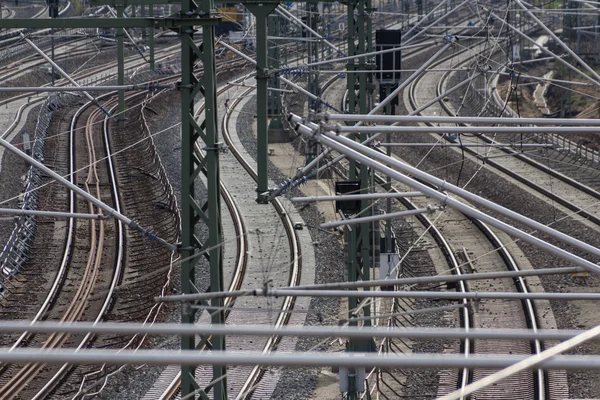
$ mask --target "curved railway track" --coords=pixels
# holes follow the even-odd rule
[[[600,226],[600,212],[595,206],[600,200],[600,193],[593,189],[522,154],[518,150],[507,148],[486,148],[485,155],[467,147],[463,147],[458,151],[463,151],[513,179],[538,193],[543,197],[559,204],[572,212],[573,217],[580,216],[590,221],[596,226]],[[408,95],[409,103],[413,110],[417,108],[421,102],[417,97],[427,96],[428,90],[419,85],[426,78],[424,76],[414,82],[409,89]],[[439,96],[443,91],[451,72],[437,73],[433,72],[432,75],[440,75],[440,77],[428,78],[435,83],[435,96]],[[439,102],[442,111],[451,116],[455,116],[455,111],[451,109],[449,105],[443,102]],[[434,65],[442,69],[454,56],[451,56],[439,61]],[[477,137],[487,143],[497,142],[498,141],[483,134],[478,134]],[[444,135],[440,140],[452,142],[448,136]],[[461,61],[459,65],[470,63],[470,58]],[[418,115],[430,115],[427,109]],[[502,155],[506,157],[497,157]]]
[[[443,232],[444,228],[439,227],[424,215],[419,215],[417,218],[439,246],[447,261],[449,269],[458,274],[467,273],[469,269],[473,269],[473,261],[479,262],[483,257],[483,253],[494,253],[496,258],[489,267],[497,268],[501,264],[510,269],[517,270],[518,266],[504,244],[500,240],[488,227],[475,220],[461,222],[461,231],[465,237],[471,235],[473,243],[481,243],[481,237],[485,237],[488,243],[482,247],[482,254],[475,254],[475,260],[471,260],[473,252],[471,247],[462,252],[456,250],[451,244],[453,240],[445,237]],[[241,287],[247,259],[248,244],[247,240],[248,232],[240,212],[235,208],[235,199],[221,183],[221,194],[233,219],[237,241],[236,246],[236,272],[230,284],[230,290],[235,290]],[[281,217],[287,236],[290,241],[292,270],[289,277],[290,281],[289,286],[293,286],[300,276],[301,258],[297,235],[284,206],[275,199],[272,203],[276,211]],[[546,399],[547,376],[541,371],[537,371],[528,376],[517,376],[520,392],[511,395],[516,398],[527,392],[527,398]],[[102,256],[99,250],[90,252],[88,263],[90,267],[84,274],[83,284],[76,294],[84,298],[91,293],[94,279],[98,276],[99,260]],[[239,152],[229,133],[229,113],[223,118],[222,128],[223,136],[233,154],[249,175],[256,179],[256,174],[251,165]],[[239,393],[238,398],[250,398],[260,382],[264,371],[256,366],[249,374]],[[557,196],[540,186],[538,191],[569,208],[576,211],[596,224],[600,224],[600,217],[582,210],[583,208]],[[532,302],[526,301],[521,304],[523,309],[525,325],[531,329],[537,329],[536,312]],[[488,342],[482,345],[481,342],[465,341],[461,344],[466,353],[477,352],[484,346],[483,353],[488,349],[498,350],[498,343]],[[287,298],[282,301],[282,305],[276,320],[276,327],[286,323],[294,304],[294,298]],[[458,374],[458,387],[462,387],[474,379],[478,379],[490,371],[472,370],[464,370]],[[0,388],[0,397],[13,395],[11,390],[19,390],[19,382],[31,381],[34,375],[15,378],[4,387],[11,386],[5,394]],[[85,185],[100,195],[100,186],[98,180],[98,171],[90,169]],[[92,235],[91,242],[100,244],[104,242],[103,221],[99,221],[97,228],[92,221]],[[468,313],[466,300],[462,300],[463,306],[461,323],[466,328],[474,326],[482,316],[476,316],[474,322]],[[177,398],[178,383],[176,378],[162,394],[161,398]],[[471,398],[501,398],[507,394],[505,388],[495,388],[503,392],[492,391],[476,395]],[[504,290],[527,290],[526,282],[522,279],[505,284]],[[272,337],[264,344],[263,351],[268,352],[275,350],[280,338]],[[478,282],[460,282],[458,288],[463,291],[477,290]],[[72,310],[68,310],[66,318],[77,318],[83,312],[81,303]],[[531,343],[528,350],[519,350],[527,353],[538,352],[543,348],[542,344],[536,341]],[[64,343],[67,339],[57,336],[47,340],[48,346]],[[404,198],[403,205],[407,208],[420,208],[419,200],[412,202]],[[94,157],[94,139],[88,135],[88,144],[92,150],[88,151],[88,157]],[[35,364],[24,367],[23,371],[38,371],[42,366]],[[447,75],[437,84],[436,95],[440,94]],[[235,108],[241,98],[249,94],[252,88],[239,96],[231,108]],[[226,307],[231,308],[234,304],[232,299],[226,299]],[[195,148],[197,156],[202,158],[202,149]],[[447,112],[452,112],[444,103],[440,102]],[[112,191],[114,198],[118,197],[115,186]],[[39,398],[43,396],[41,391],[33,398]],[[100,111],[92,111],[96,118]],[[448,220],[455,220],[457,216],[453,215]],[[417,83],[409,90],[413,93]],[[461,253],[463,262],[457,261]],[[530,180],[520,180],[529,185]],[[476,268],[481,272],[481,263]],[[600,199],[600,193],[594,200]],[[73,257],[66,253],[64,257]],[[111,152],[107,148],[107,155]],[[74,204],[73,197],[70,204]],[[468,224],[472,228],[465,228]],[[443,213],[452,213],[447,210]],[[495,163],[488,160],[489,164]],[[115,172],[111,172],[113,178]]]
[[[445,218],[454,225],[459,218],[465,221],[456,232],[460,231],[461,243],[465,243],[465,236],[469,236],[472,244],[478,243],[471,248],[479,250],[482,246],[486,248],[485,252],[476,256],[478,272],[485,271],[485,264],[490,271],[497,270],[497,265],[503,265],[507,270],[518,271],[519,267],[505,246],[489,227],[479,221],[471,219],[461,214]],[[439,229],[436,224],[444,226],[443,221],[438,222],[439,216],[434,222],[424,214],[420,214],[415,217],[438,246],[447,262],[449,271],[456,274],[468,273],[473,267],[470,252],[463,247],[462,253],[454,250],[450,243],[457,241],[454,239],[445,239],[448,234],[453,238],[451,232],[442,233],[446,228]],[[516,382],[521,382],[516,387],[523,392],[513,393],[519,398],[527,398],[546,399],[547,377],[543,371],[535,371],[516,378]],[[463,352],[496,353],[502,348],[506,353],[515,352],[515,343],[510,344],[497,342],[471,341],[463,341],[461,347]],[[447,390],[451,391],[461,387],[490,373],[490,371],[472,370],[463,370],[458,373],[454,382],[448,382]],[[520,326],[536,330],[538,325],[534,304],[529,301],[521,303],[522,308],[519,313],[518,307],[514,311],[523,316]],[[470,316],[467,301],[463,299],[464,307],[461,311],[461,325],[466,328],[477,326],[489,326],[486,318],[480,315]],[[506,398],[506,387],[515,387],[510,384],[505,387],[503,385],[487,392],[478,393],[474,398]],[[505,282],[497,290],[502,290],[527,292],[527,286],[523,279],[515,279],[513,283]],[[542,344],[538,341],[533,341],[530,346],[523,344],[516,344],[520,349],[516,352],[525,354],[538,353],[542,350]],[[456,290],[461,291],[487,289],[488,285],[483,285],[478,282],[460,282]],[[422,200],[412,200],[404,198],[399,200],[406,209],[421,208],[428,205]],[[385,185],[385,178],[376,175],[377,184]],[[485,261],[482,257],[491,255],[496,258],[491,262]],[[488,246],[482,245],[481,240],[482,235],[487,240]],[[342,107],[346,106],[346,95],[342,100]],[[449,214],[460,214],[450,210],[443,210]],[[506,307],[503,303],[496,312]],[[462,254],[462,263],[456,258]],[[522,386],[524,382],[528,382],[526,386]],[[492,314],[490,318],[497,319]],[[397,188],[392,190],[398,192]],[[516,308],[513,303],[511,307]]]

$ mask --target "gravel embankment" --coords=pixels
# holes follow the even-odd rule
[[[2,202],[2,207],[11,208],[18,208],[20,205],[16,196],[22,193],[25,187],[25,177],[30,167],[24,161],[11,153],[5,151],[2,161],[0,177],[0,202]],[[39,112],[39,106],[31,108],[27,115],[27,120],[21,132],[28,131],[33,139]],[[13,219],[0,219],[0,243],[4,246],[8,239],[15,225]],[[17,134],[11,142],[14,146],[22,143],[22,134]]]

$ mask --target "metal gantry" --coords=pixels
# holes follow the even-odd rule
[[[217,125],[217,104],[214,26],[221,21],[215,13],[213,0],[204,0],[198,4],[192,0],[181,0],[181,10],[178,14],[159,20],[152,18],[152,7],[150,11],[150,18],[123,18],[123,12],[126,6],[147,5],[151,6],[171,2],[167,0],[99,0],[91,3],[95,5],[108,5],[116,8],[118,14],[116,19],[92,19],[80,18],[45,20],[22,20],[16,19],[0,21],[8,27],[29,28],[116,28],[119,45],[118,60],[118,83],[122,88],[124,80],[123,29],[127,27],[152,28],[160,26],[173,30],[179,34],[181,41],[182,70],[179,88],[181,92],[182,182],[182,241],[178,248],[185,260],[181,268],[182,293],[192,294],[197,293],[196,276],[197,252],[205,254],[210,264],[210,291],[223,291],[222,266],[222,243],[220,194],[219,189],[219,156],[222,150],[222,143],[219,139]],[[225,337],[216,335],[196,343],[195,335],[183,335],[182,340],[182,349],[195,350],[198,345],[205,345],[214,350],[225,350]],[[197,396],[201,390],[195,380],[195,366],[182,366],[181,390],[184,396]],[[227,399],[226,370],[225,365],[214,365],[213,374],[216,383],[210,389],[215,399]],[[207,177],[207,199],[205,204],[199,204],[195,181],[204,169]],[[203,122],[198,122],[194,116],[196,97],[203,94],[205,106]],[[184,305],[182,309],[182,323],[194,324],[196,320],[195,308]],[[209,237],[202,243],[196,236],[198,224],[207,224]],[[119,89],[119,125],[124,124],[124,91]],[[203,142],[201,146],[207,153],[201,162],[193,152],[197,141]],[[196,79],[193,68],[197,61],[201,61],[204,69],[201,80]],[[212,313],[212,324],[224,324],[224,311]],[[194,42],[196,30],[195,26],[202,26],[202,42],[199,46]],[[223,299],[215,299],[210,302],[213,307],[222,307]],[[131,228],[140,228],[127,218],[123,217]],[[114,210],[108,212],[115,215]]]
[[[350,229],[345,229],[345,234],[348,262],[348,281],[353,282],[370,280],[371,270],[374,266],[376,242],[372,239],[373,223],[365,222]],[[347,81],[348,99],[347,110],[350,114],[359,113],[369,113],[373,106],[373,94],[375,87],[372,74],[363,72],[374,69],[374,58],[365,56],[357,59],[349,60],[347,66]],[[373,52],[373,42],[371,17],[373,10],[371,0],[349,0],[347,4],[348,48],[348,55],[352,56],[365,54]],[[365,163],[359,163],[354,159],[349,160],[348,181],[358,181],[360,185],[360,193],[365,194],[371,192],[372,182],[371,170]],[[362,324],[370,327],[371,303],[363,305],[360,298],[350,297],[348,301],[348,317],[350,321],[361,315],[367,318]],[[349,340],[347,350],[351,352],[370,352],[376,350],[373,340]],[[359,369],[348,375],[348,399],[358,399],[359,383]],[[360,204],[361,216],[367,217],[372,215],[371,200],[363,199]],[[360,132],[357,137],[362,143],[367,139],[367,133]],[[358,325],[355,320],[351,325]],[[352,71],[361,71],[364,73],[356,73]]]

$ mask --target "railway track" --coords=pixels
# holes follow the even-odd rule
[[[62,366],[60,374],[56,374],[50,381],[50,382],[33,397],[33,394],[24,396],[27,398],[45,398],[47,394],[54,391],[59,382],[65,375],[69,374],[70,367],[66,366]],[[58,278],[52,286],[53,287],[51,295],[50,294],[44,303],[42,308],[49,307],[52,303],[57,301],[51,298],[56,295],[59,290],[64,287],[64,283],[61,283]],[[60,275],[66,274],[68,259],[75,256],[69,252],[66,252],[63,258],[63,265],[60,269]],[[11,390],[16,391],[20,390],[19,386],[20,386],[16,380],[12,380],[10,384]],[[105,127],[104,139],[107,144],[108,142],[108,137],[107,118],[104,123]],[[40,310],[37,314],[39,318],[43,318],[48,312],[47,310]],[[94,263],[97,268],[98,262],[102,257],[102,255],[98,253],[95,258],[96,262]],[[88,131],[94,127],[98,123],[90,122],[87,128]],[[68,235],[70,241],[73,237],[74,236],[72,228]],[[101,157],[105,160],[108,160],[109,163],[113,163],[111,157]],[[123,254],[123,246],[119,252],[120,256],[118,257],[122,258]],[[23,337],[19,342],[25,342],[29,338]],[[72,125],[71,130],[73,136],[76,129]],[[115,273],[114,277],[121,277],[122,273]],[[15,126],[14,122],[11,127],[5,134],[8,134],[11,129]],[[107,307],[110,301],[110,296],[109,296],[105,305]],[[81,304],[77,307],[82,307],[86,303],[80,302],[77,303]],[[23,376],[32,376],[32,374],[26,372]],[[64,196],[65,198],[70,197],[72,202],[73,200],[72,195]],[[106,150],[110,155],[110,151],[106,143]],[[113,169],[111,173],[114,181],[114,177],[115,173]],[[114,280],[111,290],[114,288],[114,284],[119,280]],[[96,338],[91,338],[89,335],[86,339],[96,340]],[[71,152],[71,156],[75,158],[75,152]],[[84,347],[84,342],[81,342],[80,347]],[[57,243],[56,246],[58,248],[63,247]],[[104,258],[110,259],[110,256],[105,255]],[[244,255],[246,254],[242,246],[241,248]],[[97,112],[93,112],[95,116],[99,116]],[[73,221],[70,219],[71,229],[72,227]],[[32,307],[34,303],[36,301],[30,301]],[[172,80],[175,78],[171,77],[166,80]],[[94,252],[89,253],[93,258]],[[114,188],[116,199],[116,185]],[[51,233],[46,236],[51,237],[53,236]],[[72,168],[75,162],[71,161]],[[92,176],[92,177],[97,174],[97,170]],[[85,291],[89,292],[89,286]],[[121,183],[123,183],[123,178],[121,178]],[[63,175],[68,175],[67,173],[63,173]],[[55,343],[60,345],[59,341]],[[167,52],[164,56],[168,56]],[[95,165],[92,161],[91,165]],[[120,230],[122,234],[122,226]],[[33,299],[37,298],[35,295]],[[85,105],[82,109],[86,108]],[[23,95],[18,97],[24,97]],[[126,315],[125,318],[129,318]],[[82,153],[77,153],[78,155]],[[101,222],[104,224],[104,221]],[[105,188],[102,190],[106,190]],[[132,247],[136,246],[129,246]]]
[[[542,371],[538,371],[533,374],[535,382],[532,390],[529,394],[527,398],[558,398],[565,395],[564,388],[556,382],[565,383],[559,378],[548,383],[548,377],[543,375]],[[471,219],[471,221],[497,249],[501,257],[510,270],[518,270],[518,266],[506,248],[489,227],[479,221]],[[414,110],[420,105],[417,99],[421,96],[426,96],[426,90],[419,86],[419,82],[427,79],[431,82],[436,82],[436,96],[439,96],[443,91],[442,87],[445,85],[445,79],[437,79],[434,77],[421,77],[419,80],[415,81],[409,90],[409,94],[410,104]],[[537,329],[539,325],[536,321],[535,305],[530,302],[525,302],[523,305],[526,317],[525,321],[526,323],[525,328],[533,329]],[[488,397],[483,392],[475,394],[483,398],[501,398],[506,395],[504,392],[498,393],[489,393]],[[526,290],[527,286],[525,280],[514,280],[513,285],[520,291]],[[534,353],[540,352],[543,348],[543,344],[534,341],[531,345]],[[441,61],[437,65],[440,69],[448,66],[448,64],[453,57],[449,57]],[[504,312],[507,306],[504,304],[497,308],[496,314],[494,320],[499,321],[498,312]],[[491,343],[490,351],[495,352],[502,347],[497,343]],[[448,109],[447,104],[440,102],[442,108],[451,115],[455,114]],[[527,393],[515,394],[519,399],[528,394]],[[477,153],[466,148],[471,155],[477,155]],[[477,272],[482,272],[481,264],[477,266]],[[464,237],[464,228],[460,230],[460,235]],[[477,283],[469,282],[469,285],[477,287]],[[465,260],[470,265],[469,257],[466,255]],[[485,286],[481,286],[480,290],[489,290]],[[448,76],[451,73],[445,73],[444,77]],[[484,375],[490,371],[483,371]],[[524,382],[520,378],[517,382]],[[479,249],[482,246],[474,246]],[[473,376],[477,378],[476,374]]]
[[[283,277],[287,276],[284,281],[276,283],[291,286],[297,286],[300,278],[302,254],[300,250],[299,239],[289,215],[281,201],[277,200],[271,203],[276,215],[283,227],[289,242],[289,264],[286,268],[290,272],[282,274],[277,273]],[[230,386],[230,396],[240,399],[251,398],[255,391],[260,398],[260,393],[264,393],[274,390],[274,383],[269,382],[259,385],[263,376],[264,370],[258,367],[250,368],[231,367],[228,371],[228,380],[234,384],[233,391]],[[231,114],[241,100],[255,89],[248,89],[232,102],[222,121],[221,130],[225,141],[231,154],[235,157],[238,168],[252,177],[254,182],[257,178],[254,168],[239,149],[241,145],[230,133],[230,124]],[[241,288],[243,283],[252,285],[257,276],[264,273],[256,270],[256,264],[250,269],[247,258],[241,258],[238,250],[236,267],[233,274],[229,290],[235,290]],[[287,297],[274,304],[264,304],[264,300],[260,299],[257,303],[259,308],[273,308],[273,315],[268,320],[275,319],[274,326],[279,327],[285,325],[289,319],[294,306],[295,298]],[[159,385],[167,385],[158,398],[163,399],[170,399],[177,398],[180,394],[179,388],[180,376],[178,372],[172,380],[163,380]],[[221,182],[221,192],[234,221],[241,223],[251,215],[242,216],[235,206],[234,200]],[[261,347],[263,352],[270,352],[276,349],[280,341],[279,337],[253,339],[254,345]],[[228,323],[243,323],[249,316],[242,311],[232,310],[227,317]],[[201,382],[209,383],[211,372],[200,367],[196,378]],[[227,338],[228,347],[244,346],[244,342],[239,342],[239,338]],[[236,86],[227,85],[217,92],[221,96]],[[232,307],[236,304],[233,299],[227,298],[226,303],[227,307]],[[146,393],[146,398],[152,398],[159,389]],[[222,160],[222,169],[229,169],[227,161]],[[244,308],[251,307],[254,301],[250,300],[251,305],[244,301]],[[252,253],[256,252],[245,243],[246,248]],[[254,232],[247,232],[243,235],[246,238]],[[256,205],[257,209],[261,209],[266,206]],[[200,155],[200,149],[196,147],[196,152]],[[241,231],[236,227],[236,233]],[[201,315],[200,322],[204,319]]]
[[[33,320],[47,319],[57,319],[62,322],[69,322],[85,319],[99,320],[109,303],[111,294],[107,294],[104,303],[96,317],[90,317],[96,310],[90,299],[95,292],[102,290],[104,280],[118,274],[121,267],[121,259],[114,265],[102,265],[102,257],[110,259],[116,245],[114,241],[123,245],[122,229],[120,238],[115,238],[113,221],[91,220],[87,223],[70,219],[63,259],[47,298]],[[107,175],[108,168],[99,168],[103,164],[98,162],[103,151],[103,143],[94,140],[95,121],[100,117],[100,110],[89,111],[90,103],[75,115],[73,125],[83,113],[87,113],[85,128],[85,144],[79,138],[79,143],[72,142],[71,159],[71,173],[88,164],[87,174],[79,173],[72,174],[72,179],[96,197],[111,203],[115,201],[112,196],[116,188]],[[52,368],[39,364],[29,364],[21,368],[9,366],[3,370],[0,398],[34,398],[32,387],[46,379]],[[76,343],[78,339],[62,334],[54,334],[47,337],[24,334],[13,344],[13,348],[24,344],[46,348],[54,348]],[[74,213],[78,210],[99,213],[92,204],[81,200],[76,200],[71,196],[69,209]],[[75,153],[74,147],[84,147],[87,151]]]
[[[445,210],[433,221],[425,215],[419,214],[416,218],[421,224],[423,234],[427,233],[439,248],[447,264],[447,271],[457,274],[488,271],[497,271],[499,266],[516,272],[519,267],[505,246],[489,227],[479,221],[471,219],[452,210]],[[519,326],[536,330],[540,326],[533,302],[505,302],[480,306],[486,312],[470,315],[472,309],[464,299],[461,312],[461,326],[467,328],[474,327]],[[507,388],[514,388],[517,392],[510,394],[520,398],[546,399],[547,377],[543,371],[527,372],[515,378],[515,382],[503,386],[492,388],[487,392],[479,392],[475,398],[505,398]],[[538,353],[544,348],[539,341],[530,343],[504,343],[489,341],[462,341],[461,351],[468,353],[494,354],[500,352],[525,354]],[[476,370],[461,370],[454,374],[447,374],[439,383],[438,395],[463,387],[474,380],[478,380],[492,371]],[[519,279],[512,281],[497,282],[494,290],[527,292],[528,288],[524,280]],[[466,282],[460,281],[457,290],[464,292],[470,290],[488,290],[489,284],[475,281]],[[404,208],[411,209],[427,207],[426,199],[412,200],[405,198],[400,200]],[[379,388],[382,395],[386,388],[373,383],[368,387]],[[383,186],[386,182],[382,177],[376,176],[377,183]],[[380,375],[373,371],[368,375],[379,378]],[[457,241],[461,244],[462,250],[456,251]],[[342,107],[346,106],[345,98],[342,98]],[[502,312],[510,307],[511,312]],[[342,171],[341,176],[347,175]]]
[[[593,189],[549,167],[529,158],[515,149],[487,147],[481,152],[465,147],[458,150],[450,148],[450,151],[463,151],[476,159],[483,161],[488,166],[537,193],[538,198],[548,199],[544,201],[560,204],[565,212],[573,218],[581,220],[583,217],[591,222],[588,226],[600,226],[600,214],[595,206],[600,199],[600,193]],[[423,103],[425,98],[434,91],[433,97],[439,96],[448,86],[448,79],[451,72],[430,72],[427,77],[422,77],[413,83],[405,97],[413,110]],[[501,134],[493,139],[483,134],[477,134],[473,141],[481,141],[485,143],[494,143],[507,137]],[[455,115],[457,111],[445,102],[440,102],[438,109],[451,116]],[[452,57],[448,57],[435,64],[440,70],[453,62]],[[443,137],[433,136],[433,142],[451,142],[449,135]],[[420,113],[420,115],[432,115],[436,110],[430,108]],[[468,57],[458,63],[467,65],[470,61]],[[430,82],[423,84],[425,78]],[[517,142],[514,147],[519,147]]]

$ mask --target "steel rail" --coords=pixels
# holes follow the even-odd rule
[[[294,224],[280,199],[274,199],[270,201],[282,220],[290,246],[290,251],[291,257],[289,282],[292,287],[298,286],[300,281],[302,264],[302,254],[300,246],[300,239],[297,232],[294,228]],[[224,139],[234,155],[247,172],[257,181],[258,177],[257,173],[237,149],[230,136],[227,123],[234,108],[246,95],[255,90],[253,87],[241,94],[232,105],[229,112],[223,120],[222,130]],[[240,394],[236,399],[249,399],[262,376],[264,372],[263,368],[256,366],[240,390]],[[290,312],[293,308],[295,303],[295,298],[290,296],[286,296],[275,323],[275,327],[281,327],[287,324],[291,316]],[[263,354],[271,353],[282,338],[279,336],[271,336],[263,348]]]
[[[298,237],[293,227],[293,224],[279,199],[275,199],[272,203],[278,212],[283,221],[291,248],[292,260],[292,266],[290,274],[290,286],[297,286],[300,277],[301,257]],[[232,142],[229,134],[228,123],[231,111],[222,119],[222,134],[224,139],[232,153],[248,173],[256,180],[257,176],[256,172],[239,153],[236,147]],[[263,369],[255,366],[246,380],[240,391],[240,395],[245,394],[244,399],[251,395],[256,385],[262,377]],[[293,307],[295,299],[291,297],[286,297],[284,303],[274,326],[279,327],[285,325],[291,316],[289,312]],[[180,372],[170,383],[159,398],[162,399],[174,399],[179,391],[181,377]],[[272,336],[267,341],[263,350],[265,354],[271,351],[281,338],[277,336]],[[230,110],[233,110],[238,103],[249,93],[255,90],[255,88],[249,88],[241,94],[230,106]],[[222,94],[235,85],[229,84],[218,91],[218,95]],[[226,302],[225,306],[229,308],[234,302],[233,298],[226,298]],[[242,282],[243,274],[239,274],[239,278],[238,287]],[[204,104],[197,114],[198,115],[203,108]],[[244,76],[242,80],[248,76]]]
[[[93,288],[101,263],[102,253],[104,245],[104,220],[99,221],[97,234],[96,223],[93,219],[90,223],[91,241],[91,250],[89,254],[84,273],[75,295],[61,318],[61,322],[70,322],[78,319],[82,313]],[[94,121],[99,115],[98,110],[94,110],[86,122],[86,139],[88,148],[87,152],[90,165],[85,183],[86,190],[91,193],[94,189],[99,199],[100,193],[100,183],[97,172],[96,157],[92,135],[93,124],[89,121]],[[42,369],[44,364],[36,363],[30,363],[18,371],[4,387],[0,388],[0,397],[9,396],[7,397],[17,396]],[[62,346],[69,335],[58,333],[53,333],[44,341],[43,348],[48,349]],[[90,212],[93,212],[94,205],[88,201]],[[110,301],[105,301],[106,306]]]
[[[41,319],[47,312],[49,308],[54,301],[63,282],[71,257],[74,233],[75,221],[69,218],[67,229],[63,256],[54,281],[46,297],[39,310],[31,321],[32,324]],[[84,105],[78,109],[72,118],[71,126],[69,136],[69,181],[75,185],[75,161],[74,141],[76,128],[75,128],[77,120],[87,107]],[[69,201],[68,205],[70,213],[75,213],[76,209],[74,192],[69,191]],[[28,332],[24,332],[13,345],[11,349],[19,347],[29,336]]]
[[[512,178],[520,182],[537,191],[544,196],[558,203],[600,227],[600,217],[595,215],[558,195],[553,193],[512,170],[503,166],[499,163],[476,152],[464,146],[465,152],[480,159],[492,167],[506,174]],[[542,171],[599,200],[600,202],[600,193],[593,189],[538,162],[515,150],[507,148],[499,147],[499,150],[508,155],[513,156]],[[447,72],[438,83],[436,90],[438,94],[442,91],[443,82],[452,74]],[[453,113],[445,102],[440,102],[441,106],[447,114],[452,115]],[[477,135],[489,144],[495,142],[484,134]],[[411,97],[411,107],[417,107],[416,103],[412,100],[415,97]],[[449,138],[443,137],[446,141],[450,142]],[[411,91],[416,89],[416,84]]]

